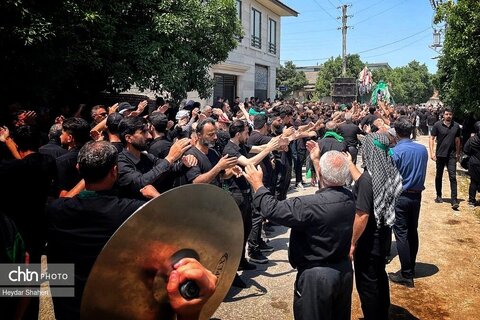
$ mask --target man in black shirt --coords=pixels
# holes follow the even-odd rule
[[[90,140],[90,126],[84,119],[78,118],[68,118],[62,122],[62,133],[60,137],[62,146],[68,149],[67,153],[61,156],[56,159],[58,186],[61,193],[70,190],[77,185],[77,184],[81,179],[76,167],[78,152],[85,143]]]
[[[291,266],[299,270],[295,284],[293,308],[295,319],[332,319],[349,320],[351,316],[351,295],[353,283],[352,266],[348,257],[355,211],[355,206],[352,193],[343,187],[349,174],[348,161],[344,155],[336,151],[328,152],[318,161],[319,152],[317,147],[312,160],[318,162],[321,174],[319,179],[321,187],[316,194],[292,198],[282,201],[277,200],[262,183],[262,172],[251,165],[246,168],[245,176],[255,192],[253,204],[265,218],[282,225],[292,228],[290,237],[289,252],[289,259]]]
[[[97,257],[108,240],[122,223],[142,205],[145,201],[119,198],[111,191],[118,177],[117,162],[117,149],[107,141],[89,142],[80,150],[78,158],[78,165],[81,176],[85,181],[85,190],[72,198],[61,198],[53,202],[48,209],[49,223],[49,232],[48,263],[73,263],[75,267],[75,298],[53,298],[56,319],[79,319],[81,299],[88,277]],[[191,301],[179,300],[177,293],[169,295],[170,302],[180,317],[183,313],[190,312],[205,303],[207,298],[214,292],[206,288],[217,280],[200,265],[196,269],[201,271],[202,278],[209,281],[203,281],[196,277],[192,279],[204,290],[207,289],[207,295],[205,299],[201,298],[194,306]],[[157,197],[159,193],[150,185],[142,190],[142,194],[149,198]],[[175,269],[189,279],[188,270]]]
[[[338,133],[344,138],[348,148],[348,152],[351,154],[352,158],[354,164],[356,164],[358,152],[358,143],[359,145],[358,136],[360,134],[364,134],[363,130],[360,130],[358,126],[352,123],[352,114],[348,112],[345,115],[345,123],[339,125],[338,129]]]
[[[190,141],[186,138],[178,141],[172,145],[168,154],[164,159],[160,159],[150,154],[144,152],[147,148],[147,140],[152,138],[151,137],[146,120],[142,117],[128,117],[121,121],[119,127],[120,134],[125,147],[119,155],[118,166],[119,164],[119,174],[118,185],[123,196],[133,198],[144,199],[140,192],[141,189],[147,185],[152,184],[159,190],[164,190],[164,185],[163,180],[167,175],[176,161],[181,158],[184,166],[191,166],[194,162],[192,157],[182,157],[183,153],[190,148]]]
[[[461,130],[458,123],[452,121],[453,115],[452,110],[445,107],[443,120],[436,122],[432,129],[431,135],[429,141],[429,146],[431,159],[436,162],[436,171],[435,184],[437,196],[435,200],[436,203],[442,203],[442,181],[444,168],[447,167],[449,177],[451,192],[451,205],[454,210],[458,209],[459,205],[457,198],[456,164],[456,162],[460,159],[461,147],[461,142],[460,138],[461,134]],[[437,144],[435,152],[434,150],[435,140]]]
[[[166,135],[168,120],[166,116],[160,112],[154,112],[149,116],[149,120],[153,127],[153,139],[149,146],[148,153],[162,159],[167,156],[171,146],[172,146],[172,142],[168,140]]]
[[[228,158],[228,154],[222,157],[213,148],[217,139],[217,132],[214,119],[208,118],[198,122],[196,129],[198,140],[195,146],[188,150],[186,154],[194,156],[198,161],[197,165],[192,166],[186,173],[187,183],[209,183],[221,187],[221,179],[227,179],[235,175],[240,174],[241,170],[240,168],[236,167],[237,159],[233,157]]]
[[[376,108],[375,106],[370,106],[369,109],[369,114],[364,117],[361,121],[360,123],[360,127],[363,131],[363,128],[365,125],[372,126],[374,121],[378,118],[375,114]]]
[[[385,270],[388,248],[388,239],[391,235],[391,228],[395,219],[395,204],[402,191],[402,179],[388,152],[389,140],[385,134],[373,133],[366,136],[363,146],[362,158],[366,166],[365,170],[362,175],[352,162],[350,166],[352,176],[355,181],[354,190],[356,205],[356,209],[350,254],[354,261],[356,286],[360,298],[364,319],[388,320],[390,302],[388,276]]]
[[[347,152],[348,148],[344,138],[336,132],[336,123],[333,121],[328,121],[325,126],[326,131],[323,137],[317,141],[318,143],[320,151],[320,156],[329,151],[335,150],[341,152]]]
[[[257,263],[267,263],[268,259],[262,252],[273,252],[273,247],[267,245],[261,236],[263,218],[259,212],[253,207],[252,216],[252,225],[250,233],[248,237],[248,252],[250,261]],[[259,114],[254,116],[254,129],[249,137],[247,141],[247,145],[252,146],[260,146],[268,143],[274,138],[268,135],[267,118],[265,114]],[[262,159],[260,165],[264,173],[263,178],[263,185],[273,193],[275,193],[276,178],[275,171],[273,164],[274,160],[274,157],[271,153],[269,156]],[[248,157],[253,157],[256,155],[250,152]],[[276,151],[275,153],[280,153]]]
[[[62,133],[62,124],[53,124],[50,129],[48,135],[49,140],[48,143],[42,146],[38,149],[39,153],[49,155],[54,159],[58,158],[58,157],[67,153],[67,150],[61,147],[60,137]]]
[[[240,166],[245,167],[250,164],[257,165],[270,154],[270,152],[277,148],[279,144],[279,139],[272,139],[267,145],[250,147],[246,143],[248,139],[248,127],[243,120],[235,120],[232,124],[229,129],[231,139],[228,142],[223,151],[223,155],[236,158]],[[233,177],[224,181],[224,187],[230,191],[241,211],[244,224],[244,241],[243,248],[245,248],[246,242],[251,230],[252,222],[251,193],[250,186],[243,176],[238,177]],[[252,268],[245,258],[245,252],[243,252],[240,264],[240,269]],[[253,151],[261,151],[251,158],[247,158],[247,154]]]
[[[428,133],[430,137],[431,133],[431,132],[435,123],[438,121],[438,115],[436,111],[435,111],[430,107],[428,112],[427,115],[427,119]]]

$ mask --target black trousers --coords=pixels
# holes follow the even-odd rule
[[[468,170],[470,177],[469,194],[468,201],[472,203],[476,203],[476,195],[479,189],[480,185],[480,164],[477,163],[472,161],[472,158],[469,163],[469,170]]]
[[[451,191],[451,200],[457,200],[457,191],[456,168],[456,158],[454,152],[448,157],[437,157],[436,164],[436,171],[435,182],[436,192],[438,197],[442,197],[442,183],[443,173],[446,165],[449,177]]]
[[[259,246],[261,241],[261,232],[262,228],[263,218],[259,212],[254,208],[252,211],[251,228],[251,230],[248,237],[248,251],[250,252],[254,252],[258,250],[259,250]]]
[[[395,211],[395,222],[393,227],[393,231],[395,235],[397,248],[401,266],[401,272],[404,277],[409,278],[413,278],[414,276],[415,264],[419,246],[418,228],[418,224],[421,202],[421,193],[402,193],[396,202]]]
[[[353,275],[351,263],[349,260],[335,266],[323,267],[315,267],[303,270],[298,272],[295,284],[293,310],[294,308],[294,318],[297,320],[350,320],[351,316],[351,298],[353,283]]]
[[[287,195],[288,189],[290,185],[292,173],[292,159],[286,156],[283,162],[281,161],[277,161],[275,167],[275,174],[277,177],[275,192],[275,197],[279,200],[285,200]]]
[[[252,202],[252,198],[251,193],[232,192],[232,195],[238,206],[242,215],[244,235],[242,258],[245,257],[245,246],[250,233],[252,229],[252,208],[251,204]]]
[[[360,298],[363,314],[365,320],[388,320],[390,303],[388,276],[385,269],[385,256],[379,256],[368,253],[357,251],[354,258],[356,287]]]
[[[294,166],[295,178],[296,184],[301,183],[302,183],[303,179],[302,174],[302,168],[305,163],[306,157],[306,151],[304,150],[297,151],[297,152],[294,155],[293,159],[294,163],[293,162]]]

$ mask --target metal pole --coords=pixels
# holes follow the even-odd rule
[[[342,76],[346,78],[346,74],[347,60],[346,62],[347,56],[346,42],[347,40],[347,5],[343,5],[342,8]]]

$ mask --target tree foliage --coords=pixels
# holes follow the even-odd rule
[[[305,73],[302,71],[297,71],[295,64],[291,61],[287,61],[284,66],[281,65],[277,70],[276,77],[277,75],[276,82],[277,87],[281,86],[285,86],[287,90],[279,93],[281,94],[281,98],[285,98],[290,96],[292,92],[302,89],[306,85],[308,84]]]
[[[464,0],[456,2],[448,2],[440,6],[437,12],[436,18],[436,22],[444,21],[447,26],[443,47],[443,51],[438,63],[438,76],[439,88],[442,100],[447,104],[458,110],[480,114],[480,91],[476,82],[480,77],[480,2],[476,0]]]
[[[212,0],[208,1],[194,0],[117,0],[113,1],[99,0],[82,1],[66,0],[38,1],[16,0],[4,0],[0,5],[0,70],[5,81],[0,90],[2,103],[20,99],[26,102],[45,102],[75,100],[79,101],[103,90],[112,91],[125,91],[135,84],[142,88],[169,92],[178,99],[190,90],[197,90],[203,98],[211,93],[212,81],[208,73],[210,65],[226,60],[230,51],[237,46],[237,38],[241,36],[241,28],[233,0]]]
[[[390,84],[390,91],[396,103],[409,104],[414,104],[425,103],[432,95],[434,90],[433,81],[433,76],[428,71],[427,66],[414,60],[405,66],[392,69],[388,69],[384,68],[372,71],[373,79],[376,82],[383,80]]]
[[[323,97],[331,95],[331,88],[335,78],[342,76],[342,59],[340,56],[336,58],[331,58],[323,64],[318,74],[315,91],[317,97]],[[352,77],[357,78],[358,75],[363,68],[364,64],[361,60],[358,54],[352,55],[347,55],[347,71],[346,73],[347,77]]]

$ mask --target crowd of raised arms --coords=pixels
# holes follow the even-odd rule
[[[229,102],[217,96],[212,106],[192,101],[184,102],[177,107],[162,98],[143,101],[135,105],[122,101],[113,105],[82,105],[76,110],[63,110],[64,114],[11,105],[0,130],[0,181],[5,184],[0,207],[2,235],[0,262],[19,262],[40,263],[43,254],[49,263],[75,263],[75,298],[54,298],[55,315],[59,319],[78,318],[82,291],[96,258],[109,238],[122,223],[144,203],[173,188],[186,184],[211,183],[231,194],[242,214],[244,236],[242,256],[238,270],[254,270],[257,264],[268,264],[268,252],[274,251],[264,238],[277,224],[292,228],[288,260],[298,272],[294,293],[294,314],[296,319],[350,319],[351,298],[353,278],[352,260],[355,266],[355,278],[365,319],[387,319],[390,304],[388,278],[384,267],[389,260],[392,229],[396,240],[402,269],[389,277],[391,281],[413,288],[418,241],[417,227],[428,159],[427,147],[415,142],[417,135],[430,135],[430,156],[437,166],[436,189],[438,202],[442,201],[442,177],[444,166],[448,167],[452,193],[452,207],[458,208],[454,167],[461,153],[461,128],[452,119],[452,110],[441,105],[415,106],[394,106],[382,101],[374,105],[354,103],[346,104],[286,100],[262,101],[252,97]],[[171,304],[180,319],[195,318],[202,306],[215,291],[216,277],[193,259],[186,259],[172,270],[168,283],[178,283],[187,268],[199,269],[205,277],[193,278],[201,287],[201,298],[193,304],[179,297],[176,286],[167,287]],[[11,314],[38,315],[38,301],[32,298],[29,305],[0,301]],[[286,198],[292,188],[301,189],[307,186],[319,186],[315,195]],[[474,141],[462,139],[471,154],[480,148],[480,138]],[[472,178],[473,187],[469,200],[473,204],[480,179]],[[247,285],[237,273],[233,285],[243,288]],[[357,168],[357,158],[363,169]],[[12,246],[15,241],[24,244]],[[480,132],[475,124],[474,133]]]

